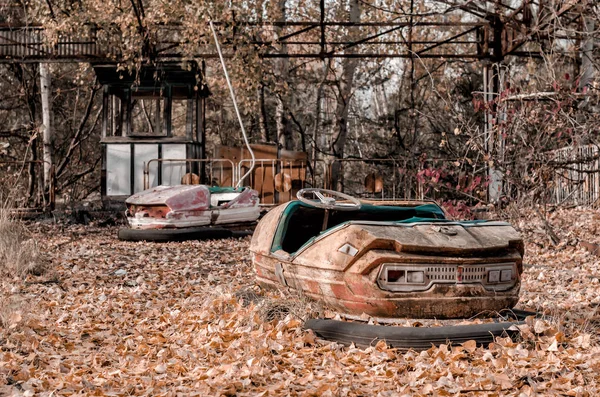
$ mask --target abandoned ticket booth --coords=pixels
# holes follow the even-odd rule
[[[188,173],[199,175],[201,180],[205,177],[204,163],[185,160],[206,158],[205,141],[205,101],[209,93],[204,78],[204,66],[195,63],[179,64],[162,64],[147,66],[137,71],[120,70],[115,64],[97,64],[93,66],[99,81],[103,86],[102,145],[103,156],[102,169],[102,196],[105,201],[121,201],[133,194],[144,190],[144,178],[149,187],[180,184],[182,177]]]

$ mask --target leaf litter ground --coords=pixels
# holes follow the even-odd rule
[[[381,342],[367,350],[318,340],[311,332],[302,330],[303,319],[328,311],[286,291],[264,293],[255,287],[249,252],[249,239],[155,244],[117,241],[115,228],[32,224],[32,229],[53,266],[46,274],[22,279],[3,278],[0,285],[3,326],[0,330],[0,395],[33,396],[89,395],[108,396],[144,395],[217,396],[293,395],[302,396],[396,396],[535,395],[594,396],[600,393],[600,345],[596,327],[600,317],[600,259],[580,247],[579,241],[599,243],[600,211],[576,210],[555,211],[549,219],[562,241],[556,247],[551,244],[534,214],[514,222],[528,242],[520,308],[543,311],[554,317],[548,321],[529,319],[518,342],[500,338],[487,347],[476,347],[473,341],[459,346],[436,346],[424,352],[399,352]]]

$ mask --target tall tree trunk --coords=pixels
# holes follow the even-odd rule
[[[265,100],[265,86],[261,83],[257,90],[257,103],[259,108],[258,111],[258,124],[260,135],[260,140],[263,142],[269,142],[269,136],[267,124],[267,118]]]
[[[40,87],[42,110],[42,116],[43,164],[43,176],[44,186],[43,188],[44,194],[50,193],[49,190],[51,185],[53,161],[53,133],[51,117],[51,77],[49,69],[49,64],[45,63],[40,63]]]
[[[417,116],[415,96],[416,84],[415,58],[412,44],[414,39],[413,32],[414,0],[411,0],[410,5],[410,16],[409,20],[410,26],[408,34],[409,34],[409,39],[410,65],[410,111],[409,116],[411,120],[412,132],[412,149],[414,156],[416,156],[419,150],[418,145],[418,126],[419,120]]]
[[[594,39],[593,34],[595,27],[595,22],[593,18],[585,17],[583,20],[583,30],[586,35],[582,45],[582,55],[579,88],[580,92],[586,92],[593,81],[594,75],[594,57],[593,53],[594,47]]]
[[[342,60],[342,75],[339,84],[339,93],[336,108],[336,128],[330,146],[330,151],[333,155],[334,159],[343,159],[348,130],[348,116],[350,101],[352,93],[354,75],[358,62],[356,58],[347,57]],[[343,190],[341,174],[341,164],[338,162],[334,162],[331,172],[331,185],[333,189]],[[349,21],[353,23],[360,23],[360,0],[349,0]],[[345,53],[354,53],[354,47],[347,48]],[[353,35],[348,34],[349,41],[353,39]]]
[[[287,109],[289,105],[288,87],[283,87],[276,97],[277,102],[275,112],[277,136],[277,142],[279,147],[285,149],[292,149],[293,146],[291,130],[291,124],[288,117]],[[278,78],[284,85],[288,82],[289,76],[289,58],[282,57],[276,60],[276,66]],[[286,7],[287,0],[278,0],[278,16],[281,21],[285,21],[287,12]],[[287,44],[281,44],[280,54],[287,54]],[[281,35],[281,28],[275,28],[275,39],[277,40]]]
[[[331,57],[327,62],[323,62],[323,76],[318,86],[316,96],[316,101],[315,118],[312,135],[312,160],[313,164],[312,168],[313,172],[317,172],[316,163],[318,155],[317,146],[319,131],[321,124],[322,102],[324,91],[325,83],[327,79],[328,74],[331,63]],[[313,174],[313,185],[314,183],[314,176]]]
[[[290,124],[286,110],[287,106],[287,102],[286,100],[287,94],[277,94],[277,102],[276,106],[275,113],[277,132],[277,142],[280,148],[285,149],[291,150],[293,147]]]
[[[267,122],[267,113],[265,99],[265,85],[263,81],[265,75],[260,75],[261,80],[258,87],[256,89],[256,97],[258,109],[257,108],[258,118],[258,125],[260,141],[265,143],[269,142],[269,132]],[[257,21],[262,22],[264,13],[264,0],[257,0],[255,3],[255,17]],[[265,31],[262,27],[258,27],[257,30],[256,39],[259,41]]]

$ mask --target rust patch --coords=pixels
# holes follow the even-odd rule
[[[582,240],[579,244],[585,249],[593,255],[598,256],[600,256],[600,245],[583,241]]]
[[[254,267],[255,271],[255,272],[257,276],[258,277],[263,277],[264,279],[264,275],[260,267],[256,266]]]
[[[347,311],[354,313],[360,314],[364,313],[371,316],[388,317],[394,317],[398,314],[398,309],[395,304],[389,301],[383,300],[378,300],[374,301],[370,301],[366,302],[362,301],[350,301],[344,302]]]
[[[359,275],[347,275],[346,278],[348,287],[353,294],[363,296],[373,296],[377,295],[374,292],[375,282],[368,279]]]
[[[319,283],[315,281],[311,280],[310,280],[306,282],[307,287],[310,292],[314,294],[321,294],[321,289],[320,291]]]
[[[353,299],[353,294],[347,289],[345,285],[335,284],[330,284],[330,287],[333,294],[337,299],[344,300],[349,300]]]

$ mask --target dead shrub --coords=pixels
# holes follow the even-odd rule
[[[248,307],[251,303],[258,304],[263,298],[260,289],[256,286],[251,286],[237,291],[234,295],[237,299],[241,301],[243,307]]]
[[[13,328],[17,328],[23,319],[22,317],[25,310],[25,304],[23,300],[17,296],[13,295],[6,297],[1,296],[2,294],[0,293],[0,329],[4,329],[9,330]]]
[[[320,317],[324,314],[325,308],[323,304],[308,297],[300,293],[287,293],[279,291],[281,295],[266,295],[257,307],[259,316],[265,321],[270,322],[274,320],[281,320],[289,315],[302,321],[307,321],[308,319]]]
[[[2,200],[0,207],[0,273],[10,276],[22,276],[29,273],[40,274],[44,271],[42,264],[40,252],[36,240],[32,239],[25,226],[11,210],[6,200]]]

